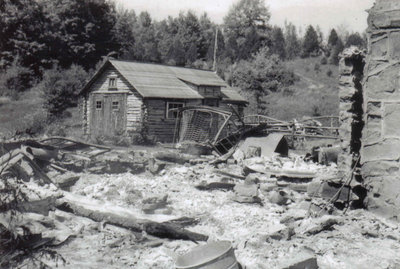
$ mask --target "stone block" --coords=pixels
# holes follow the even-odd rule
[[[368,21],[369,28],[372,29],[391,28],[400,27],[400,3],[396,0],[378,0],[373,7],[369,12]]]
[[[380,117],[382,116],[382,112],[381,108],[382,106],[381,102],[368,102],[367,107],[367,111],[366,111],[368,115],[372,116],[376,116]]]
[[[352,103],[350,102],[340,102],[339,105],[339,109],[340,111],[344,111],[346,112],[351,111],[352,107]]]
[[[278,268],[283,269],[319,269],[316,257],[310,253],[298,252],[292,257],[286,259],[280,264]]]
[[[307,193],[309,197],[318,197],[326,199],[330,199],[335,195],[336,195],[340,188],[341,188],[341,184],[337,184],[329,182],[326,182],[318,180],[314,180],[314,181],[308,184]],[[350,197],[351,199],[350,191],[351,193],[350,187],[346,186],[342,188],[342,190],[338,196],[337,200],[347,201]]]
[[[363,178],[370,177],[383,176],[388,175],[392,175],[398,173],[400,169],[400,165],[399,161],[376,161],[374,162],[368,162],[363,164],[362,167],[361,171]]]
[[[364,163],[372,161],[391,160],[396,160],[400,159],[400,139],[385,139],[384,141],[377,143],[376,143],[369,145],[365,145],[361,153],[361,163]]]
[[[384,107],[384,132],[385,136],[395,136],[400,137],[400,103],[395,103],[397,104],[386,104]]]
[[[384,199],[380,197],[376,198],[369,195],[366,201],[367,209],[372,212],[383,217],[396,220],[400,220],[400,207],[390,204],[386,203]]]
[[[343,86],[339,88],[346,88],[346,90],[345,93],[349,90],[350,90],[350,92],[352,87],[350,87],[354,84],[353,81],[353,76],[344,75],[340,76],[339,81],[339,85]],[[349,88],[351,89],[347,89],[347,88]],[[343,87],[344,86],[346,87]]]
[[[289,200],[289,196],[286,192],[281,190],[282,191],[273,191],[269,193],[269,197],[268,198],[270,202],[276,204],[281,205],[285,205],[287,204]]]
[[[375,74],[369,77],[366,82],[365,90],[368,98],[379,100],[386,99],[395,100],[400,99],[400,90],[399,77],[400,63],[395,65],[389,65],[381,67],[384,70],[371,70],[370,73],[374,72]]]
[[[389,44],[389,48],[390,58],[395,60],[399,60],[400,58],[400,32],[398,31],[396,32],[392,32],[390,33]]]
[[[380,117],[372,116],[368,116],[367,119],[366,126],[363,133],[363,136],[367,143],[375,142],[379,140],[381,138],[382,120]]]
[[[268,232],[266,237],[266,241],[269,242],[270,242],[273,240],[290,240],[295,233],[293,227],[289,227],[285,225],[281,224],[277,224],[270,227],[268,228]]]
[[[371,52],[370,54],[373,59],[382,59],[386,58],[388,50],[387,45],[387,36],[385,35],[384,37],[380,37],[374,40],[372,38],[371,47]]]
[[[351,75],[351,74],[353,70],[353,66],[350,61],[345,61],[344,58],[341,58],[339,64],[339,73],[342,75]]]
[[[367,180],[366,184],[369,190],[369,194],[375,198],[379,198],[383,200],[387,203],[398,206],[400,206],[400,202],[398,198],[398,194],[400,187],[400,175],[395,176],[386,176],[370,177],[365,180]]]

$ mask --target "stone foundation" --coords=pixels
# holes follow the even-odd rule
[[[368,26],[368,54],[364,71],[364,115],[365,127],[362,134],[361,162],[362,166],[361,173],[368,191],[366,203],[369,210],[390,218],[400,220],[400,91],[400,0],[377,0],[375,6],[369,11]]]

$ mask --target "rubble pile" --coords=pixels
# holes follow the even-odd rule
[[[243,268],[367,268],[398,268],[400,264],[398,253],[400,246],[399,225],[362,210],[346,210],[354,198],[349,186],[341,184],[337,176],[337,168],[335,164],[324,165],[305,160],[302,156],[290,152],[286,157],[275,153],[270,156],[261,156],[259,149],[242,158],[234,158],[240,154],[240,147],[223,161],[213,156],[194,156],[163,149],[158,150],[102,149],[94,145],[83,145],[76,142],[41,143],[58,152],[39,159],[37,154],[23,154],[23,158],[1,172],[2,182],[14,182],[20,166],[30,173],[20,181],[18,186],[28,197],[20,206],[14,224],[20,237],[24,235],[22,227],[31,234],[37,235],[36,240],[30,239],[29,249],[52,248],[63,258],[55,260],[45,256],[41,258],[49,267],[72,268],[126,268],[176,268],[176,258],[207,242],[230,241],[237,260]],[[0,216],[0,229],[11,230],[6,210]],[[22,144],[10,150],[21,150]],[[26,249],[20,249],[19,254],[26,253]],[[44,146],[36,145],[40,150]],[[22,164],[23,159],[28,165]]]

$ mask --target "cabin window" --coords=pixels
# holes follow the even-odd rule
[[[205,98],[207,99],[203,99],[202,103],[204,104],[202,105],[213,107],[217,107],[219,106],[219,102],[218,99],[210,98]]]
[[[117,101],[113,101],[112,104],[112,110],[119,110],[119,102]]]
[[[96,109],[101,109],[102,107],[102,101],[96,101]]]
[[[109,80],[109,90],[115,90],[117,87],[117,78],[115,77],[110,77]]]
[[[168,119],[172,119],[177,118],[178,114],[178,110],[177,109],[184,107],[184,103],[182,102],[167,102],[166,118]]]

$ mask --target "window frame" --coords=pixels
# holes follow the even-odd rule
[[[101,100],[96,100],[95,105],[96,110],[101,110],[103,107],[103,101]]]
[[[112,101],[111,105],[112,109],[112,111],[119,111],[120,109],[120,102],[118,101]],[[115,108],[115,104],[116,102],[116,106]]]
[[[117,90],[117,76],[111,76],[109,77],[108,78],[108,90]]]
[[[170,109],[181,108],[185,107],[185,102],[173,101],[167,101],[166,104],[166,106],[165,119],[176,119],[177,117],[177,113],[176,116],[172,116],[172,117],[169,116],[170,110]],[[170,105],[181,105],[181,106],[169,108]]]

